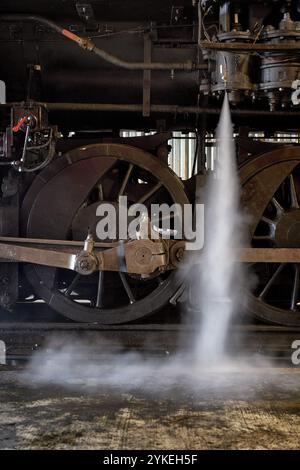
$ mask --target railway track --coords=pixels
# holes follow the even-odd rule
[[[94,324],[70,323],[58,323],[25,321],[20,323],[5,322],[0,324],[0,339],[3,350],[5,344],[5,362],[24,361],[28,360],[36,351],[49,347],[49,355],[53,348],[58,349],[66,344],[78,344],[79,352],[81,346],[92,348],[93,354],[101,356],[108,351],[112,352],[116,350],[136,350],[151,355],[173,354],[180,348],[185,350],[195,336],[195,327],[177,324],[160,324],[160,323],[108,326]],[[238,355],[249,355],[258,354],[264,357],[276,360],[279,364],[292,365],[291,356],[294,351],[292,346],[295,341],[300,340],[300,328],[262,325],[258,324],[232,325],[229,336],[228,351],[234,355],[238,351]]]

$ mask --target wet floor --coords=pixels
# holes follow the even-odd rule
[[[218,388],[219,380],[215,381],[215,386],[205,391],[205,386],[198,390],[182,383],[153,394],[142,389],[122,391],[116,387],[102,387],[98,384],[93,388],[87,388],[83,383],[66,387],[53,384],[33,384],[23,380],[23,370],[0,367],[0,449],[7,449],[273,449],[299,449],[300,435],[300,369],[260,369],[255,381],[251,383],[229,377],[225,388]]]

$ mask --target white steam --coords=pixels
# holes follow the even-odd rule
[[[239,183],[236,164],[235,147],[229,105],[226,94],[217,131],[217,157],[214,170],[209,177],[205,209],[205,244],[198,270],[199,284],[198,288],[199,296],[198,300],[202,321],[201,327],[195,343],[195,355],[205,363],[220,363],[223,359],[228,328],[231,320],[239,308],[243,282],[243,275],[242,266],[234,261],[234,252],[241,247],[242,219],[239,209]]]

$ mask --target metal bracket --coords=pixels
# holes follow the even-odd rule
[[[2,340],[0,340],[0,365],[6,365],[6,345],[4,341]]]
[[[150,117],[151,97],[151,70],[144,70],[143,75],[143,117]],[[151,63],[152,53],[152,43],[151,38],[149,34],[144,34],[144,63]]]
[[[95,18],[94,11],[92,5],[89,3],[85,3],[77,2],[76,5],[76,9],[79,16],[86,23],[88,31],[89,30],[97,30],[99,26]]]
[[[172,6],[171,13],[170,25],[175,25],[184,23],[186,21],[185,14],[185,7],[183,6]]]
[[[295,106],[300,104],[300,79],[296,80],[292,83],[292,89],[296,90],[292,93],[291,97],[292,103]]]

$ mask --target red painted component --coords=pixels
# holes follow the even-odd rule
[[[63,29],[62,32],[63,35],[69,39],[79,44],[83,43],[82,42],[82,38],[81,38],[75,34],[70,31],[66,29]]]
[[[23,117],[18,121],[18,122],[12,129],[13,132],[18,132],[27,119],[27,116]]]

